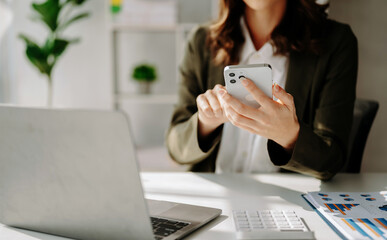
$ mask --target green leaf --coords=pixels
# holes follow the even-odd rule
[[[34,45],[38,46],[38,44],[37,44],[32,40],[30,38],[23,34],[20,34],[19,37],[20,39],[24,40],[27,45]]]
[[[58,25],[58,18],[62,7],[59,0],[46,0],[46,1],[40,4],[37,3],[33,3],[32,6],[38,13],[40,17],[51,30],[54,31],[57,29]]]
[[[54,42],[53,46],[51,50],[51,52],[56,58],[60,56],[63,53],[67,47],[71,42],[67,40],[61,39],[56,39]]]
[[[90,16],[90,14],[86,12],[79,14],[73,17],[66,22],[64,23],[60,26],[59,27],[60,30],[63,30],[73,23],[78,21],[82,19]]]
[[[74,41],[75,40],[55,39],[47,39],[47,40],[43,48],[43,49],[47,56],[47,60],[48,64],[53,66],[56,62],[58,57],[60,57],[67,48],[69,44],[73,43]]]
[[[81,5],[85,2],[87,1],[85,0],[69,0],[66,2],[70,2],[75,5]]]
[[[49,65],[47,61],[48,56],[44,49],[40,48],[38,44],[37,44],[25,35],[18,36],[26,42],[26,55],[27,57],[34,66],[37,67],[40,72],[49,76],[51,75],[52,66]]]

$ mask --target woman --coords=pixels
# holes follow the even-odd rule
[[[186,53],[180,69],[181,81],[179,102],[175,109],[167,138],[167,144],[171,157],[181,164],[193,164],[192,171],[241,172],[274,172],[283,169],[302,173],[326,180],[332,178],[342,167],[346,158],[346,149],[349,133],[351,128],[355,95],[357,68],[357,40],[348,26],[326,19],[325,6],[317,5],[314,0],[221,0],[219,19],[213,24],[197,28],[191,36],[186,49]],[[242,83],[262,107],[256,109],[246,106],[228,94],[224,86],[223,69],[226,65],[268,63],[273,67],[273,95],[277,101],[265,96],[249,79],[241,79]]]

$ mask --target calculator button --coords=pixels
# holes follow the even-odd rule
[[[262,225],[254,225],[253,223],[252,228],[264,228],[264,226]]]
[[[283,226],[290,226],[289,223],[285,222],[279,222],[278,225]]]
[[[264,227],[262,226],[257,226],[253,227],[253,229],[264,229]]]
[[[281,229],[291,229],[291,227],[289,226],[280,226]]]
[[[238,225],[239,228],[250,228],[250,225]]]
[[[257,224],[262,224],[262,221],[258,220],[252,220],[249,222]]]
[[[299,221],[295,222],[289,222],[293,225],[298,225],[302,226],[303,224]]]
[[[291,225],[295,228],[304,228],[304,226],[302,225]]]
[[[275,225],[275,222],[273,221],[264,221],[265,225]]]

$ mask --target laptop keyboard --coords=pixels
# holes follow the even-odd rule
[[[177,221],[166,219],[161,218],[151,217],[151,221],[155,238],[156,240],[160,240],[191,224],[192,223]]]

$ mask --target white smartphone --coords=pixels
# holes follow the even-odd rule
[[[224,76],[227,92],[231,95],[239,100],[245,104],[257,108],[261,106],[245,88],[241,83],[240,80],[241,77],[245,77],[253,81],[257,87],[261,89],[266,95],[272,98],[272,70],[270,64],[253,64],[249,65],[232,65],[224,67]]]

